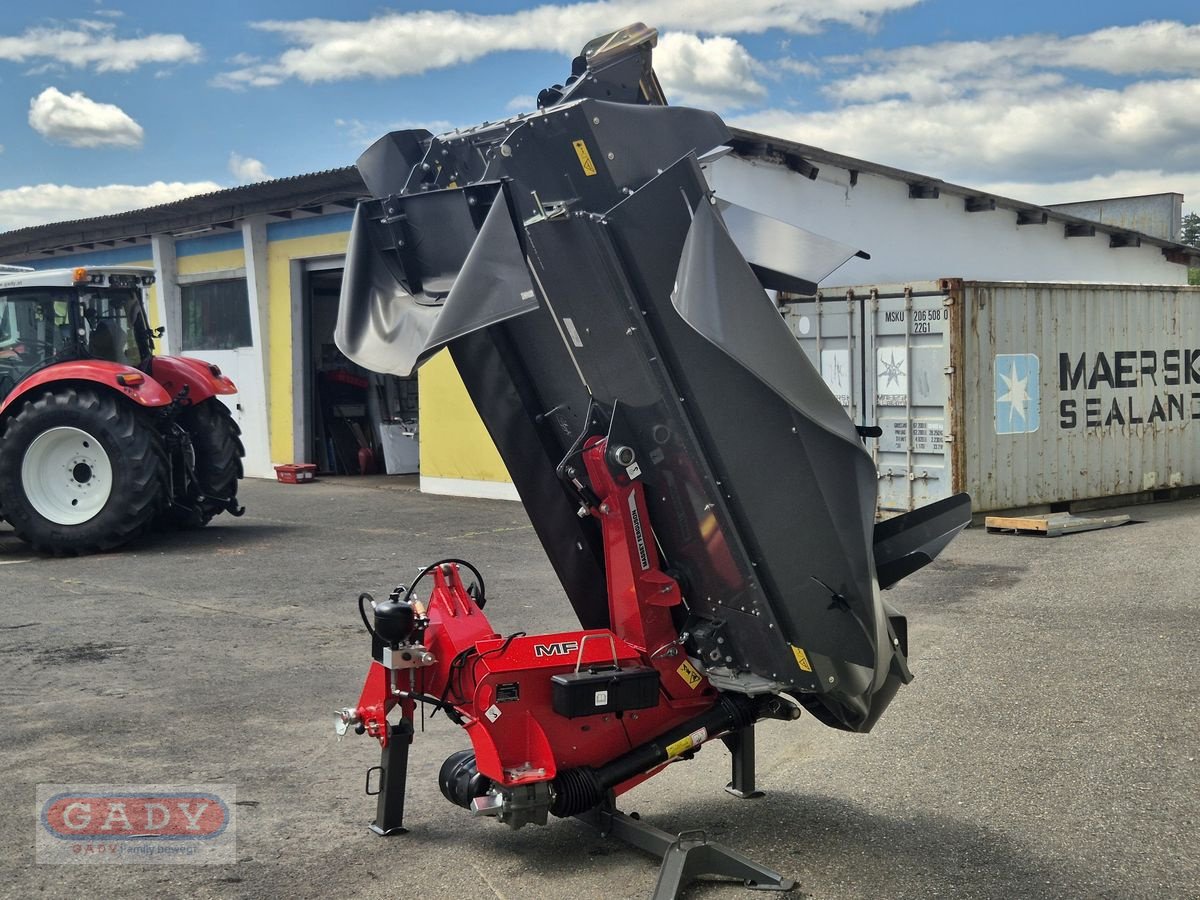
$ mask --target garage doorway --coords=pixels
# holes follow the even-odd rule
[[[304,271],[303,336],[303,391],[294,399],[303,404],[304,418],[303,436],[306,461],[317,464],[319,474],[332,475],[392,474],[418,474],[419,409],[417,376],[401,377],[370,372],[347,358],[335,345],[334,338],[343,269],[316,265]]]

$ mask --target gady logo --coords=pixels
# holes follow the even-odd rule
[[[37,859],[39,863],[131,862],[138,863],[196,863],[231,862],[235,860],[234,785],[37,785]]]
[[[103,792],[94,794],[69,792],[55,795],[43,804],[41,816],[42,824],[53,836],[61,839],[85,841],[114,841],[152,838],[164,840],[205,840],[214,838],[224,832],[229,822],[229,810],[216,794],[197,792],[137,793]]]

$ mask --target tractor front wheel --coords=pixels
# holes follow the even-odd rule
[[[64,387],[29,402],[8,423],[0,444],[0,495],[3,499],[5,516],[20,537],[41,551],[62,555],[110,550],[137,536],[158,512],[166,500],[165,459],[159,435],[145,415],[111,391]]]

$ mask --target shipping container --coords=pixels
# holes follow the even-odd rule
[[[826,288],[814,298],[780,298],[785,319],[813,363],[856,424],[880,430],[866,440],[878,465],[880,515],[910,510],[963,490],[971,494],[975,512],[1016,509],[1066,509],[1104,498],[1157,499],[1200,485],[1200,288],[1174,285],[988,282],[947,279],[907,284]]]

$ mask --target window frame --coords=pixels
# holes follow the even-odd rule
[[[179,339],[179,352],[192,353],[229,352],[254,347],[253,314],[249,289],[249,283],[245,268],[238,268],[177,277],[180,334]],[[192,346],[189,340],[186,292],[191,288],[224,283],[240,283],[244,289],[244,322],[238,323],[244,331],[236,337],[245,339],[244,343],[237,343],[232,346]],[[201,343],[209,344],[208,340]]]

